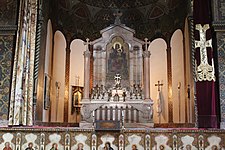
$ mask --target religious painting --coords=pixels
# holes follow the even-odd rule
[[[122,81],[129,80],[129,55],[128,44],[124,42],[122,38],[120,37],[114,37],[112,40],[112,42],[108,44],[107,49],[107,73],[106,78],[107,76],[107,81],[110,80],[110,81],[114,81],[114,76],[117,74],[121,75]]]
[[[71,114],[73,114],[76,110],[76,113],[80,113],[80,103],[82,98],[83,92],[83,87],[77,86],[72,86],[72,105]]]

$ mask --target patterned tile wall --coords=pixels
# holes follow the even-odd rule
[[[220,94],[220,98],[221,114],[221,122],[225,123],[225,33],[221,32],[218,32],[217,34],[218,44],[217,42],[218,52],[218,60],[219,74]]]
[[[10,87],[10,83],[12,64],[12,57],[13,43],[14,39],[13,41],[14,36],[8,35],[0,35],[0,120],[5,120],[7,119],[8,111],[9,99]]]
[[[90,129],[89,130],[59,128],[55,129],[45,128],[46,129],[20,128],[3,128],[0,132],[0,149],[4,148],[7,141],[12,149],[25,150],[31,142],[34,150],[50,150],[53,146],[57,146],[58,150],[76,150],[79,144],[82,146],[84,150],[103,150],[106,142],[110,142],[110,143],[114,150],[130,150],[133,145],[137,145],[136,146],[138,150],[176,150],[180,149],[193,150],[202,149],[209,150],[217,148],[218,149],[225,149],[225,130],[199,130],[195,129],[181,130],[169,130],[171,129],[163,130],[158,129],[144,130],[126,130],[119,132],[96,132]]]

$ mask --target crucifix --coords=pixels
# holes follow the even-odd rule
[[[115,84],[116,87],[120,86],[121,79],[121,75],[120,74],[117,74],[114,76]]]
[[[162,82],[161,84],[159,80],[156,85],[155,83],[155,86],[158,86],[158,91],[160,91],[160,87],[163,86]]]

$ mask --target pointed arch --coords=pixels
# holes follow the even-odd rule
[[[171,40],[171,59],[172,79],[172,90],[173,110],[173,119],[174,123],[184,123],[185,121],[185,84],[184,65],[184,50],[183,52],[184,47],[183,42],[183,34],[181,30],[179,29],[173,33]]]
[[[83,87],[84,85],[84,56],[83,56],[85,49],[84,41],[80,39],[75,39],[71,42],[70,47],[71,51],[70,56],[70,70],[69,87],[69,114],[69,122],[79,122],[80,118],[79,119],[79,115],[75,114],[77,112],[71,113],[72,103],[72,86],[79,86]]]

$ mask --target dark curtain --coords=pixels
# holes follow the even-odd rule
[[[217,128],[219,127],[219,123],[217,114],[219,107],[217,107],[218,105],[218,92],[216,89],[216,82],[212,80],[211,81],[205,80],[207,81],[196,81],[196,96],[197,100],[198,116],[198,124],[199,128]],[[194,10],[193,14],[194,20],[194,25],[198,24],[202,24],[202,28],[205,24],[209,24],[210,28],[206,31],[206,41],[212,39],[212,34],[211,21],[212,23],[211,14],[211,7],[210,0],[194,0]],[[207,51],[208,63],[211,67],[212,65],[213,51],[213,48],[209,47],[207,47]],[[195,48],[195,57],[197,64],[197,66],[199,66],[201,61],[200,54],[200,48]],[[200,31],[195,29],[195,34],[194,32],[195,37],[195,41],[200,41]],[[204,46],[207,43],[203,43]]]

